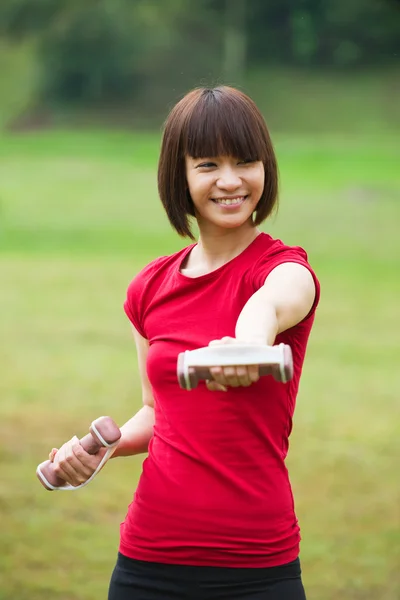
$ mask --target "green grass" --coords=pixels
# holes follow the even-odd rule
[[[87,489],[74,493],[47,493],[35,478],[35,466],[47,457],[48,450],[75,434],[82,436],[93,417],[110,413],[121,425],[141,406],[134,346],[122,307],[127,285],[135,273],[153,257],[177,250],[186,243],[171,231],[157,198],[155,174],[159,135],[61,131],[0,138],[0,230],[1,310],[0,501],[2,520],[0,542],[0,600],[89,600],[104,598],[117,551],[119,522],[123,519],[140,472],[141,457],[112,461]],[[400,155],[395,134],[347,136],[323,134],[319,136],[275,136],[282,181],[280,213],[263,228],[290,243],[305,246],[322,282],[322,299],[310,344],[299,397],[288,462],[303,536],[302,549],[303,572],[309,600],[396,600],[400,593],[398,550],[400,544],[398,466],[400,447],[398,432],[399,349],[398,302],[400,291],[400,215],[398,167]]]

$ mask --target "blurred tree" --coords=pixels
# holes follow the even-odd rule
[[[223,32],[224,47],[223,58],[223,72],[225,80],[229,82],[235,82],[237,85],[243,83],[245,76],[246,61],[247,41],[247,0],[225,0],[224,7],[224,17]]]
[[[258,63],[334,67],[372,65],[397,62],[398,58],[400,34],[400,15],[398,3],[392,0],[323,0],[270,0],[266,3],[262,0],[253,0],[249,14],[249,39],[248,50],[250,62]]]
[[[34,56],[34,49],[31,42],[27,41],[17,44],[0,40],[0,77],[1,85],[0,108],[0,131],[11,121],[30,108],[34,105],[37,99],[37,74],[36,70],[37,66]]]
[[[165,3],[143,0],[86,0],[85,4],[79,0],[4,0],[0,7],[0,31],[12,38],[40,36],[39,54],[43,67],[43,92],[45,97],[56,100],[87,102],[104,102],[132,97],[146,79],[149,68],[148,55],[159,55],[172,44],[177,36],[175,24],[179,22],[187,4],[182,0],[170,0]]]
[[[192,85],[224,81],[241,85],[248,69],[269,65],[338,68],[390,63],[398,60],[400,33],[399,4],[393,0],[269,0],[199,0],[195,5],[185,0],[58,0],[0,0],[0,34],[14,40],[35,39],[42,68],[41,87],[43,99],[72,103],[101,104],[129,103],[136,98],[151,109],[170,98],[173,102],[178,94]]]
[[[140,82],[140,76],[136,69],[135,59],[146,44],[140,23],[131,12],[124,10],[126,2],[122,0],[102,0],[98,2],[88,2],[81,4],[70,5],[53,23],[43,37],[41,53],[45,71],[45,94],[52,99],[62,98],[71,101],[98,102],[129,97]]]
[[[337,2],[333,0],[326,0],[323,20],[321,24],[321,49],[324,49],[325,61],[340,65],[360,65],[383,64],[394,61],[398,55],[400,40],[400,6],[388,0],[353,0],[349,2]]]

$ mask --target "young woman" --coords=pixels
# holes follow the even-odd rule
[[[133,327],[143,391],[143,408],[122,427],[122,437],[114,457],[148,452],[138,486],[122,527],[117,563],[110,583],[109,600],[165,600],[182,599],[305,600],[298,555],[300,536],[285,460],[301,372],[319,294],[319,284],[302,248],[288,246],[256,228],[271,214],[277,202],[278,180],[275,154],[264,119],[253,101],[239,90],[223,86],[213,89],[193,89],[173,108],[166,121],[158,171],[159,195],[172,225],[179,234],[194,239],[190,226],[196,220],[199,233],[197,242],[170,256],[163,256],[150,263],[131,281],[124,307]],[[291,345],[294,362],[294,378],[287,384],[279,383],[270,376],[260,377],[256,366],[213,367],[211,380],[188,392],[179,387],[176,374],[177,354],[210,344],[244,343],[271,345],[282,342]],[[58,475],[76,487],[93,473],[104,452],[89,457],[74,439],[51,454]]]

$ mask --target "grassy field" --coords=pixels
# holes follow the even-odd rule
[[[75,434],[82,436],[93,418],[110,413],[121,425],[141,406],[134,346],[122,307],[126,288],[133,275],[152,258],[177,250],[186,243],[171,231],[157,198],[155,176],[159,135],[98,132],[58,132],[0,137],[1,362],[0,445],[0,600],[105,600],[109,578],[116,556],[119,528],[140,472],[142,457],[114,460],[87,489],[74,493],[48,493],[36,482],[35,466],[47,457],[48,450]],[[400,597],[399,552],[400,543],[399,506],[399,344],[400,250],[399,153],[396,134],[376,135],[275,136],[282,181],[280,212],[264,229],[292,244],[304,245],[322,283],[322,299],[311,340],[299,396],[288,462],[303,536],[302,549],[303,574],[309,600],[396,600]]]

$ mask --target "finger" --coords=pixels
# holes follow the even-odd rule
[[[73,479],[71,479],[71,484],[75,486],[85,483],[93,474],[100,463],[102,455],[91,455],[84,451],[77,438],[75,437],[72,443],[67,450],[66,455],[67,466],[74,471],[73,475]]]
[[[57,448],[53,448],[49,454],[49,459],[52,463],[53,461],[55,456],[58,451],[58,449]]]
[[[227,366],[222,368],[223,376],[218,381],[222,382],[225,385],[227,385],[231,387],[239,387],[240,385],[235,366]]]
[[[212,377],[212,380],[223,386],[227,386],[227,382],[224,375],[224,371],[222,367],[216,366],[218,367],[210,367],[209,371]]]
[[[91,455],[86,452],[80,444],[73,447],[73,451],[75,455],[81,466],[79,468],[80,472],[87,478],[91,476],[97,468],[107,451],[107,448],[102,447],[95,455]]]
[[[65,467],[64,463],[59,463],[55,461],[53,462],[54,468],[54,472],[56,476],[64,481],[69,484],[72,484],[74,479],[73,475],[64,468]]]
[[[54,470],[57,476],[65,480],[68,484],[74,485],[75,481],[75,472],[73,468],[69,463],[69,448],[72,442],[72,440],[65,444],[59,449],[54,458]]]
[[[76,472],[76,478],[82,483],[88,480],[92,476],[98,465],[102,460],[96,456],[92,456],[86,453],[80,445],[72,447],[72,450],[76,460],[75,460],[73,465]]]
[[[209,391],[219,391],[226,392],[227,390],[228,389],[224,386],[220,384],[215,381],[211,380],[207,380],[206,383],[206,385]]]
[[[210,370],[214,381],[218,383],[223,386],[237,387],[240,385],[236,375],[236,368],[233,366],[227,366],[225,367],[211,367]]]
[[[260,376],[259,371],[259,366],[257,365],[249,365],[247,368],[249,377],[252,384],[259,380]]]
[[[56,474],[63,479],[72,485],[75,486],[79,485],[82,481],[82,475],[80,472],[80,461],[74,456],[73,447],[79,444],[79,439],[75,436],[70,441],[63,445],[56,455],[54,461]]]
[[[236,369],[236,374],[239,384],[239,386],[243,387],[247,387],[251,385],[252,382],[250,377],[249,374],[247,366],[237,366]]]

